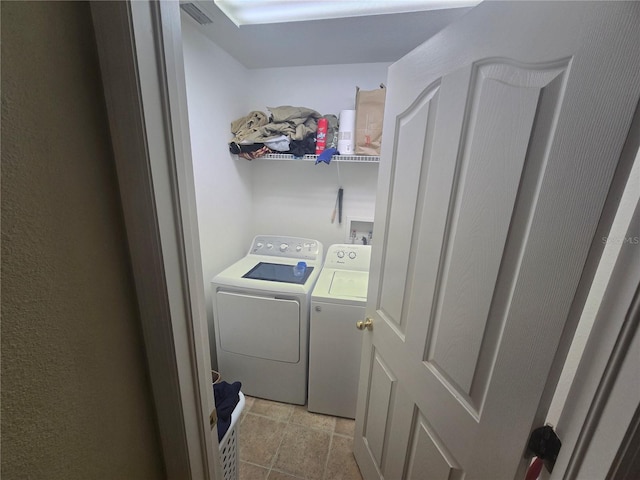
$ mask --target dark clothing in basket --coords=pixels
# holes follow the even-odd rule
[[[230,383],[223,381],[213,385],[216,409],[218,420],[218,439],[220,442],[230,427],[232,414],[239,401],[239,394],[241,387],[241,382]]]

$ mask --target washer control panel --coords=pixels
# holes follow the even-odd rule
[[[296,237],[276,236],[266,235],[255,236],[248,254],[273,256],[275,257],[312,260],[322,261],[323,245],[318,240]]]
[[[371,245],[345,244],[335,244],[328,247],[325,263],[325,268],[341,269],[363,271],[368,271],[370,262],[371,252]]]

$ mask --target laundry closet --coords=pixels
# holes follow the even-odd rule
[[[182,11],[182,28],[186,86],[204,282],[206,287],[217,273],[246,254],[255,235],[283,235],[316,239],[327,248],[333,244],[350,242],[349,222],[373,222],[379,160],[351,162],[335,157],[329,165],[306,160],[258,158],[250,161],[230,154],[228,144],[232,137],[230,123],[256,109],[269,114],[268,107],[287,105],[312,108],[322,115],[331,114],[338,116],[341,110],[355,108],[356,86],[367,91],[386,83],[387,69],[391,62],[263,68],[247,68],[205,35],[196,21]],[[206,292],[212,363],[216,367],[216,356],[210,288]],[[338,187],[344,191],[342,222],[332,218]],[[315,46],[309,44],[307,64],[312,61]],[[287,46],[273,45],[287,55]],[[196,3],[200,9],[206,4]]]

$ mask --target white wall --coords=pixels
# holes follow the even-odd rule
[[[209,328],[212,363],[215,369],[216,357],[211,300],[209,282],[214,275],[245,254],[251,240],[252,220],[252,171],[250,163],[238,159],[228,151],[231,121],[247,113],[248,109],[244,94],[247,88],[248,73],[244,67],[196,30],[190,18],[183,16],[182,26],[186,83],[198,219]]]
[[[251,90],[246,93],[252,110],[262,110],[268,113],[265,109],[282,105],[303,106],[314,109],[322,114],[339,114],[341,109],[354,109],[356,85],[365,90],[378,88],[381,82],[386,84],[388,63],[371,63],[366,64],[315,66],[256,69],[249,70]]]
[[[338,186],[344,188],[343,221],[349,216],[373,219],[378,168],[376,164],[354,164],[333,162],[329,165],[295,161],[267,161],[258,159],[253,161],[253,209],[254,213],[253,234],[270,234],[291,235],[311,238],[321,241],[326,249],[331,244],[345,242],[345,226],[330,221],[335,204]],[[315,109],[322,114],[339,114],[340,110],[355,108],[355,86],[366,90],[378,88],[381,83],[386,83],[388,63],[295,67],[250,70],[250,90],[247,94],[252,108],[268,113],[267,108],[283,105],[303,106]]]
[[[298,161],[254,161],[254,212],[255,218],[253,229],[255,234],[289,235],[312,238],[323,243],[325,251],[330,244],[345,242],[345,222],[347,216],[361,217],[373,220],[378,164],[331,163],[330,165]],[[338,167],[340,171],[341,183],[344,190],[343,205],[343,225],[339,225],[337,215],[332,225],[331,216],[335,205],[339,182],[337,173]]]

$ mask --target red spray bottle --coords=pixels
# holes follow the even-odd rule
[[[316,140],[316,155],[318,155],[324,151],[326,144],[327,135],[328,123],[326,118],[320,118],[318,121]]]

